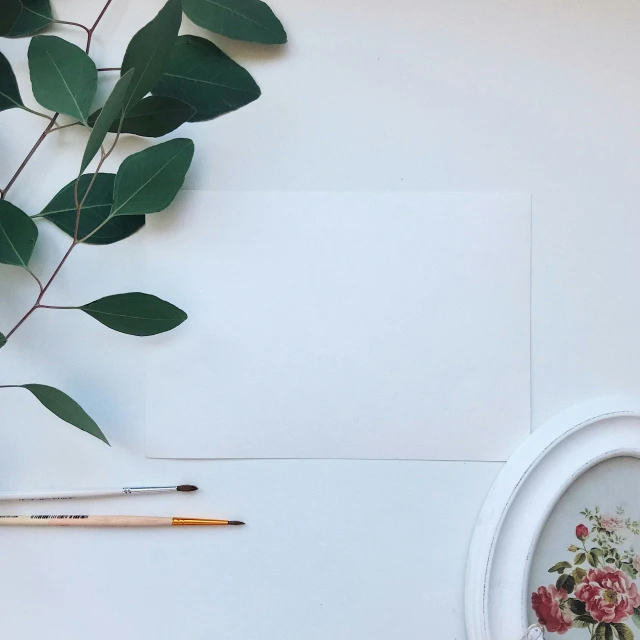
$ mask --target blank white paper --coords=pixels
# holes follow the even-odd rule
[[[177,330],[156,338],[147,363],[147,454],[151,457],[200,458],[382,458],[473,460],[505,460],[530,429],[530,197],[523,194],[449,194],[418,192],[225,192],[185,191],[168,212],[148,217],[147,271],[155,293],[186,310],[190,318]]]

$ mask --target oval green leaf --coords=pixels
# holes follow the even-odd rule
[[[632,619],[635,626],[640,629],[640,607],[636,607],[638,608],[635,608],[633,613],[632,615]]]
[[[80,171],[82,174],[99,150],[114,121],[119,118],[122,111],[122,107],[128,86],[133,76],[133,70],[130,70],[118,80],[96,120],[90,135],[83,156]]]
[[[191,118],[192,122],[209,120],[238,109],[256,100],[261,94],[260,89],[248,71],[235,62],[210,41],[196,36],[186,35],[178,38],[166,70],[160,81],[153,89],[152,94],[170,96],[184,101],[196,109],[196,114]]]
[[[196,109],[182,101],[168,96],[148,96],[135,105],[122,120],[121,132],[147,137],[161,137],[173,131],[196,115]],[[119,123],[115,122],[110,128],[110,132],[117,132]],[[90,126],[99,114],[99,111],[91,116],[89,122]]]
[[[266,44],[284,44],[287,40],[287,35],[282,24],[267,4],[259,0],[183,0],[183,8],[185,13],[194,23],[211,31],[233,39]]]
[[[22,10],[7,34],[7,37],[21,37],[31,35],[41,30],[50,24],[53,20],[50,0],[21,0]]]
[[[36,225],[29,216],[17,207],[5,200],[0,200],[0,263],[27,268],[37,240],[38,232]]]
[[[4,55],[0,52],[0,111],[18,107],[24,107],[20,94],[15,75],[9,62]]]
[[[613,625],[617,633],[619,640],[634,640],[634,635],[631,629],[626,625],[622,623],[617,623]]]
[[[570,609],[574,614],[579,615],[586,615],[586,605],[581,601],[575,598],[569,598],[567,602]]]
[[[0,348],[4,347],[6,345],[7,341],[7,340],[6,336],[2,333],[0,333]]]
[[[571,594],[575,586],[575,578],[570,574],[561,574],[556,582],[556,589],[565,589],[567,594]]]
[[[107,173],[99,173],[96,178],[82,208],[78,232],[78,236],[80,240],[90,234],[109,217],[113,200],[113,194],[115,174]],[[75,191],[75,179],[61,189],[39,214],[34,217],[45,217],[70,236],[74,237],[76,220]],[[145,223],[145,215],[114,218],[110,220],[96,232],[87,239],[86,244],[104,245],[115,243],[130,236],[141,228]],[[82,201],[93,176],[89,174],[81,175],[78,185],[78,200]]]
[[[572,565],[568,562],[564,561],[562,561],[555,564],[550,568],[548,570],[549,573],[557,572],[559,573],[563,573],[564,569],[571,568]]]
[[[0,3],[0,36],[4,36],[8,34],[18,18],[22,10],[22,3],[18,0],[3,0]]]
[[[111,212],[112,216],[137,215],[158,212],[169,206],[182,186],[193,157],[194,149],[193,143],[190,139],[177,138],[139,152],[130,156],[123,161],[116,175],[114,201]]]
[[[95,63],[81,48],[57,36],[36,36],[31,41],[28,52],[29,68],[34,97],[45,108],[68,115],[82,122],[86,123],[97,88],[97,71]]]
[[[109,328],[129,335],[144,336],[154,335],[174,329],[187,319],[187,314],[172,304],[152,295],[141,293],[125,293],[105,297],[79,308]]]
[[[110,444],[103,433],[95,422],[84,410],[79,404],[66,394],[59,390],[50,386],[38,384],[26,384],[21,386],[29,391],[50,411],[62,420],[95,437],[108,444]]]
[[[127,47],[121,67],[121,76],[133,69],[134,75],[125,96],[123,110],[126,115],[157,83],[163,74],[178,34],[182,18],[182,7],[181,0],[168,0],[156,17],[135,34]]]

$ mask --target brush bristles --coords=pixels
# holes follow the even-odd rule
[[[197,491],[199,487],[192,485],[181,485],[177,486],[177,491],[184,492],[188,492]]]
[[[245,523],[241,521],[228,521],[228,525],[244,525]]]

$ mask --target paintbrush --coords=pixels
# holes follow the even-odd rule
[[[197,525],[207,526],[245,525],[244,522],[232,520],[174,517],[134,516],[83,515],[0,515],[0,526],[51,526],[74,527],[152,527]]]
[[[197,491],[197,487],[193,485],[179,485],[177,486],[158,486],[136,487],[129,487],[106,489],[70,490],[37,492],[31,493],[11,492],[13,493],[0,493],[0,501],[23,501],[46,500],[65,500],[128,495],[144,495],[156,493],[163,493],[176,491],[181,492],[190,492]]]

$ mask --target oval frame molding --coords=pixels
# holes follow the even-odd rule
[[[554,506],[571,484],[588,469],[605,460],[621,456],[640,457],[640,399],[607,398],[577,406],[558,415],[533,432],[508,460],[488,494],[477,521],[469,551],[465,590],[465,612],[468,640],[538,640],[544,638],[541,627],[527,623],[529,571],[531,559],[542,530]]]

